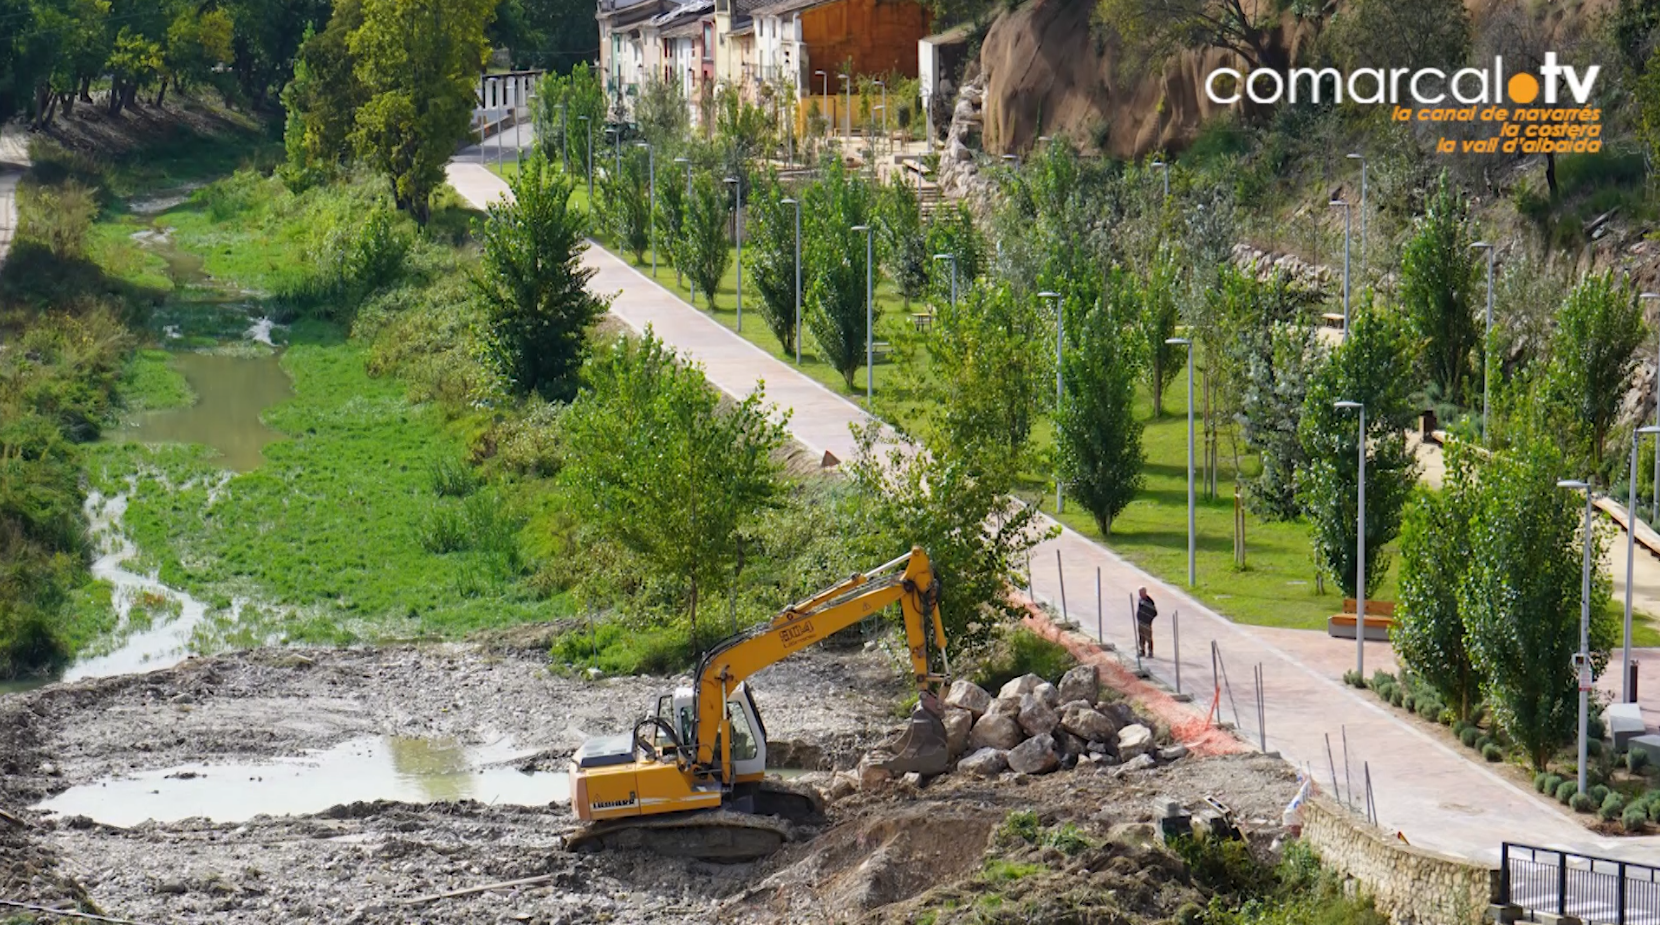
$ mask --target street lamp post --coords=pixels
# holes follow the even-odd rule
[[[1056,316],[1055,358],[1056,364],[1056,410],[1057,422],[1063,406],[1064,396],[1063,361],[1064,331],[1061,294],[1053,291],[1044,291],[1037,294],[1042,298],[1051,300]],[[1056,491],[1056,514],[1064,514],[1064,500],[1062,475],[1057,464],[1055,475]]]
[[[1355,151],[1346,155],[1347,159],[1358,160],[1361,165],[1361,198],[1359,207],[1361,211],[1361,246],[1360,250],[1362,273],[1365,273],[1367,266],[1366,260],[1367,256],[1367,181],[1368,165],[1365,156]]]
[[[1357,675],[1364,681],[1365,606],[1366,602],[1365,545],[1365,475],[1366,451],[1365,406],[1361,403],[1347,400],[1341,400],[1334,403],[1334,407],[1347,410],[1359,410],[1359,428],[1357,441],[1359,466],[1357,509],[1357,573],[1355,590],[1357,603],[1355,628],[1356,636]]]
[[[587,154],[585,163],[587,176],[588,204],[591,213],[593,206],[593,154],[592,121],[591,117],[587,115],[579,116],[579,120],[586,123],[586,144]]]
[[[725,182],[733,185],[736,198],[736,206],[734,214],[734,226],[736,246],[736,331],[741,334],[742,324],[742,253],[743,233],[742,186],[741,177],[725,177]]]
[[[1625,587],[1623,640],[1621,667],[1622,702],[1630,703],[1635,701],[1635,692],[1631,689],[1633,589],[1632,591],[1634,565],[1637,493],[1636,488],[1639,440],[1645,435],[1660,433],[1660,426],[1652,425],[1637,428],[1633,435],[1628,486],[1627,525],[1628,542]]]
[[[801,361],[801,257],[800,244],[801,222],[801,202],[793,198],[784,198],[781,204],[794,205],[795,229],[795,360],[799,367]]]
[[[655,198],[654,148],[650,142],[641,141],[636,143],[636,147],[644,147],[648,152],[648,176],[649,190],[648,213],[648,232],[652,253],[652,278],[656,278],[658,255],[655,238],[656,223]]]
[[[872,111],[880,111],[882,114],[884,137],[886,134],[886,110],[885,103],[875,105]],[[879,172],[875,170],[876,146],[874,138],[869,146],[872,156],[872,160],[873,174]]]
[[[1161,169],[1163,177],[1163,198],[1167,201],[1169,197],[1169,164],[1161,160],[1155,160],[1148,166]]]
[[[951,307],[955,310],[957,298],[957,259],[955,253],[941,253],[933,255],[933,260],[949,260],[951,269],[950,302]]]
[[[874,354],[873,325],[873,272],[872,268],[873,252],[873,224],[854,225],[850,230],[867,234],[867,329],[866,335],[867,397],[867,412],[871,408],[873,397],[873,382],[874,378],[873,361]]]
[[[1193,588],[1196,584],[1196,506],[1195,483],[1194,397],[1193,352],[1191,339],[1186,338],[1168,338],[1166,344],[1183,346],[1187,352],[1187,385],[1188,389],[1187,432],[1188,581],[1188,587]]]
[[[1591,583],[1591,551],[1592,535],[1591,522],[1593,501],[1591,487],[1585,480],[1561,480],[1556,483],[1558,487],[1585,491],[1586,501],[1583,526],[1582,596],[1580,646],[1576,658],[1579,691],[1578,716],[1578,750],[1577,793],[1585,793],[1587,782],[1587,734],[1589,674],[1588,632]]]
[[[1651,523],[1660,523],[1660,448],[1656,448],[1651,499]],[[1657,353],[1657,359],[1655,392],[1656,400],[1655,419],[1656,425],[1660,425],[1660,353]],[[1640,295],[1640,300],[1660,299],[1660,293],[1645,292]]]
[[[1334,199],[1328,203],[1333,207],[1343,207],[1345,220],[1344,243],[1343,294],[1343,333],[1346,340],[1350,327],[1350,250],[1351,210],[1350,205],[1346,200]]]
[[[683,232],[690,211],[693,193],[692,163],[688,157],[678,156],[673,159],[673,163],[685,165],[687,179],[686,194],[682,209],[681,221]],[[693,305],[695,308],[695,281],[691,280],[688,273],[688,290]],[[677,287],[681,280],[681,270],[677,259],[676,263]]]
[[[1494,272],[1495,248],[1490,242],[1479,241],[1470,245],[1471,248],[1485,250],[1487,257],[1487,283],[1485,317],[1485,327],[1483,353],[1483,392],[1481,438],[1484,445],[1488,441],[1489,421],[1491,345],[1492,319],[1494,292]],[[1362,252],[1364,256],[1364,242]]]

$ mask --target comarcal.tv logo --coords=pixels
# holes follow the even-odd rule
[[[1547,52],[1536,74],[1525,70],[1507,72],[1503,57],[1494,57],[1490,68],[1467,67],[1450,72],[1439,68],[1361,68],[1345,73],[1336,68],[1251,69],[1247,74],[1231,66],[1211,70],[1203,84],[1207,98],[1217,105],[1234,105],[1246,100],[1259,105],[1345,103],[1391,106],[1393,121],[1431,123],[1477,123],[1497,127],[1491,139],[1463,139],[1462,151],[1478,153],[1576,153],[1600,151],[1601,110],[1592,103],[1600,65],[1576,67],[1560,63],[1556,52]],[[1443,153],[1457,150],[1453,142],[1443,139],[1438,146]]]

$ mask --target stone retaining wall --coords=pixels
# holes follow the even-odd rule
[[[1476,863],[1408,845],[1391,834],[1380,831],[1324,797],[1314,797],[1303,806],[1303,839],[1320,854],[1323,864],[1361,882],[1398,925],[1471,925],[1479,922],[1496,892],[1498,872]]]

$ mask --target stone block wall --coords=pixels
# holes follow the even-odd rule
[[[1479,922],[1496,893],[1498,871],[1466,860],[1407,845],[1392,834],[1383,832],[1324,797],[1316,797],[1304,804],[1302,838],[1319,853],[1323,864],[1359,881],[1376,899],[1379,909],[1389,914],[1397,925],[1472,925]]]

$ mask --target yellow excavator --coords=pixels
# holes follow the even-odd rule
[[[872,615],[892,603],[900,603],[919,703],[885,766],[893,773],[942,774],[949,760],[938,695],[946,680],[945,633],[938,609],[939,585],[924,550],[914,547],[909,553],[788,607],[768,621],[725,639],[701,658],[691,686],[660,697],[655,713],[642,717],[630,733],[589,738],[573,756],[570,776],[571,806],[584,826],[565,842],[571,850],[646,849],[669,855],[733,861],[761,857],[777,849],[793,833],[792,823],[820,816],[822,809],[815,792],[765,776],[767,733],[745,680],[757,672]]]

